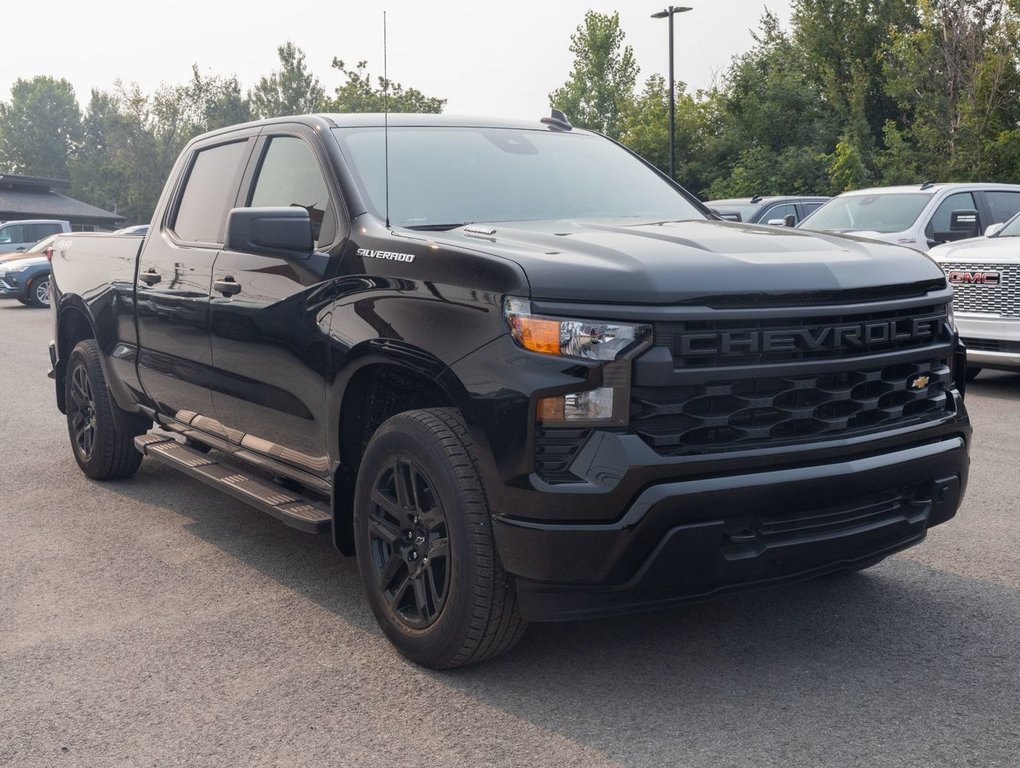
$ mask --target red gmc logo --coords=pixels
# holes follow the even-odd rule
[[[973,272],[958,270],[953,270],[948,273],[948,279],[950,283],[961,284],[1000,285],[1000,273],[996,271],[977,271]]]

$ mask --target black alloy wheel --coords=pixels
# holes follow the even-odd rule
[[[451,564],[446,516],[431,481],[421,467],[408,458],[400,457],[391,462],[378,477],[372,494],[368,520],[372,564],[376,572],[379,588],[390,609],[399,620],[412,629],[424,629],[436,621],[444,608],[450,587]]]
[[[128,432],[118,428],[118,418],[128,417],[114,401],[106,383],[98,347],[94,339],[86,339],[76,344],[69,357],[64,382],[65,407],[69,437],[76,462],[86,475],[97,480],[123,479],[135,473],[143,457],[134,447],[134,436],[143,432]]]
[[[74,449],[81,460],[87,462],[92,458],[96,444],[97,412],[95,399],[84,361],[78,360],[70,372],[68,391],[67,413]]]
[[[370,608],[387,638],[409,659],[433,669],[446,669],[474,663],[502,654],[518,642],[527,626],[520,615],[514,581],[503,569],[492,534],[492,516],[478,466],[477,449],[459,412],[448,407],[403,412],[388,419],[373,434],[358,467],[353,513],[353,529],[360,573]]]

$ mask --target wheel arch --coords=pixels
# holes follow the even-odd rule
[[[352,522],[355,485],[361,458],[372,436],[385,421],[398,413],[426,408],[455,408],[466,418],[465,404],[468,398],[465,388],[449,368],[431,354],[406,344],[376,341],[367,343],[352,351],[344,368],[344,376],[335,389],[333,413],[338,414],[329,453],[338,459],[333,480],[334,543],[344,553],[353,554]]]

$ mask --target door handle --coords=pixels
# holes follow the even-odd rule
[[[241,292],[241,285],[231,276],[226,276],[224,279],[214,281],[213,286],[214,290],[221,293],[226,296],[231,296]]]
[[[143,272],[139,274],[139,280],[149,286],[155,285],[161,281],[161,275],[157,273],[154,269],[150,268],[147,272]]]

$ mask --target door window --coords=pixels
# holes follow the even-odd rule
[[[954,239],[961,239],[970,235],[970,233],[958,233],[951,231],[951,216],[953,211],[960,210],[976,210],[976,205],[973,195],[969,192],[952,194],[940,204],[926,228],[925,232],[928,239],[943,242]]]
[[[279,136],[271,139],[265,152],[249,204],[254,207],[298,206],[307,210],[312,221],[314,239],[320,248],[332,244],[337,232],[337,221],[322,172],[311,147],[302,139],[289,136]]]
[[[783,204],[770,208],[757,222],[766,224],[770,221],[780,219],[785,219],[786,216],[792,214],[796,217],[797,215],[796,206],[793,204]]]
[[[25,230],[27,226],[20,224],[11,224],[0,229],[0,244],[22,243],[27,242]]]
[[[240,141],[201,150],[195,154],[172,226],[173,230],[180,239],[191,242],[222,244],[227,213],[234,203],[242,161],[244,157],[247,141]]]
[[[41,224],[31,225],[30,232],[32,242],[36,242],[52,234],[58,233],[62,231],[62,225],[54,223]]]
[[[985,192],[986,199],[991,210],[991,220],[988,224],[995,224],[1004,222],[1008,220],[1018,212],[1020,212],[1020,192],[992,191]]]

